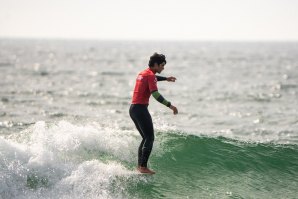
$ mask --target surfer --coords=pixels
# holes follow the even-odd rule
[[[176,78],[171,76],[169,77],[163,77],[155,75],[156,73],[160,74],[164,69],[166,62],[165,56],[162,54],[154,53],[150,58],[148,65],[149,67],[143,71],[139,73],[137,77],[132,99],[132,103],[129,110],[129,114],[135,125],[142,137],[142,140],[138,149],[138,171],[142,173],[152,174],[156,173],[147,167],[147,163],[153,146],[154,138],[154,132],[152,120],[151,116],[148,109],[150,94],[159,102],[173,110],[174,115],[178,114],[177,108],[164,98],[159,92],[157,86],[157,81],[162,81],[175,82]]]

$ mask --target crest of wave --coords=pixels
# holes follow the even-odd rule
[[[44,122],[39,122],[22,132],[11,136],[7,138],[0,138],[0,162],[1,168],[0,196],[4,198],[78,198],[86,197],[97,198],[110,198],[112,192],[115,199],[122,196],[115,194],[114,190],[116,186],[119,194],[121,189],[125,189],[119,179],[126,180],[132,176],[133,172],[122,165],[121,161],[136,161],[136,152],[139,142],[137,131],[122,130],[116,127],[104,127],[94,123],[81,126],[74,125],[66,121],[62,121],[55,124],[47,124]],[[103,161],[98,158],[103,154],[115,157],[111,160]]]

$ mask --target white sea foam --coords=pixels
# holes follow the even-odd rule
[[[80,126],[74,125],[66,121],[62,121],[55,124],[49,124],[41,121],[19,133],[5,138],[0,136],[0,163],[1,167],[0,174],[1,178],[0,183],[0,196],[3,198],[88,198],[122,198],[122,193],[125,192],[125,185],[119,182],[133,178],[135,172],[123,165],[123,163],[133,164],[136,160],[139,139],[136,131],[121,130],[116,127],[103,127],[95,123]]]

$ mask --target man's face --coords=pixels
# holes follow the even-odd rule
[[[159,73],[159,74],[164,70],[165,62],[162,63],[158,65],[157,66],[157,73]]]

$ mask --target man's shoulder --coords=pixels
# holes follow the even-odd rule
[[[155,74],[148,68],[140,72],[140,75],[145,76],[154,76],[155,78]]]

